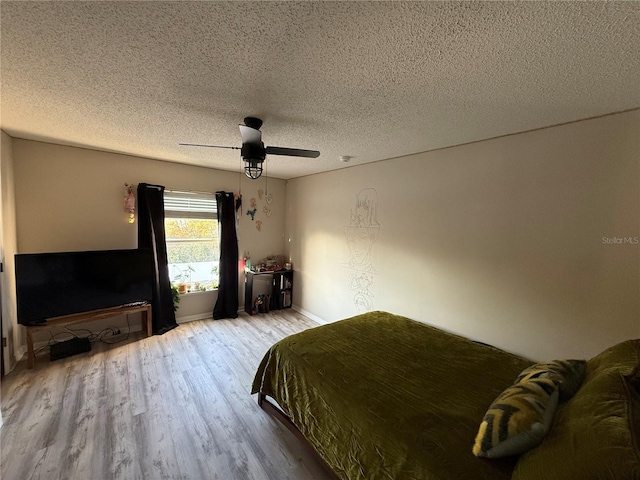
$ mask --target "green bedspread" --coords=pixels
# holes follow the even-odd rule
[[[532,362],[490,346],[483,345],[406,318],[383,312],[373,312],[308,330],[283,339],[270,348],[260,365],[253,384],[252,393],[263,392],[274,399],[341,479],[465,480],[470,479],[500,480],[510,478],[516,458],[489,460],[477,458],[470,452],[476,433],[487,408],[498,394],[515,380],[518,374]]]

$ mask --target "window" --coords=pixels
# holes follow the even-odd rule
[[[165,216],[165,231],[170,279],[173,285],[183,286],[179,291],[202,291],[217,288],[219,279],[218,270],[220,249],[215,194],[173,191],[165,190],[164,196]]]

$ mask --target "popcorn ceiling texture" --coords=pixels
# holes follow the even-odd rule
[[[290,178],[345,167],[338,157],[352,155],[350,166],[640,107],[640,4],[634,2],[83,2],[1,2],[1,126],[9,135],[237,171],[240,166],[239,151],[177,146],[179,142],[240,146],[238,125],[247,114],[263,118],[263,141],[268,145],[321,150],[321,158],[309,159],[270,156],[267,161],[268,176]]]

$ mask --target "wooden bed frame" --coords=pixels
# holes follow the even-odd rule
[[[332,480],[342,480],[337,475],[319,454],[311,444],[304,436],[291,420],[278,406],[275,400],[270,400],[267,395],[261,392],[258,392],[258,405],[266,412],[278,420],[300,441],[302,445],[321,465]]]

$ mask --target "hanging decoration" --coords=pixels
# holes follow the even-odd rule
[[[132,225],[135,221],[135,200],[134,191],[135,185],[125,183],[124,206],[124,210],[129,214],[128,221]]]
[[[268,218],[272,216],[273,210],[273,195],[265,189],[257,189],[257,197],[251,197],[248,202],[249,203],[248,208],[246,211],[246,215],[251,217],[251,221],[254,222],[255,227],[258,232],[262,232],[262,228],[265,223],[264,217]]]

